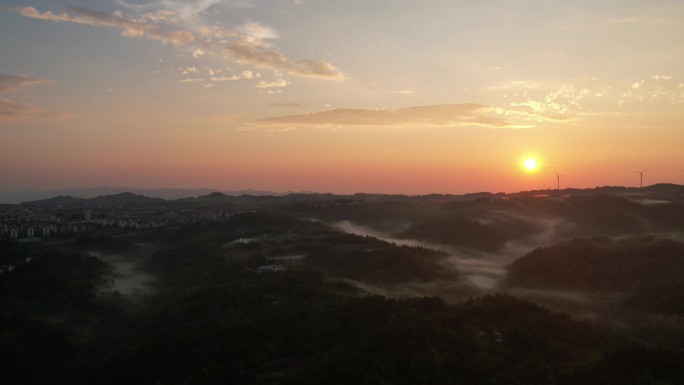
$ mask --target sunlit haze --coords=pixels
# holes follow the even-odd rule
[[[395,193],[414,194],[486,191],[499,192],[555,188],[561,173],[563,187],[640,186],[638,171],[645,169],[642,184],[684,183],[684,32],[684,4],[681,0],[629,1],[441,1],[383,0],[372,1],[260,0],[66,0],[2,0],[0,6],[0,190],[117,186],[140,188],[208,188],[240,190]]]

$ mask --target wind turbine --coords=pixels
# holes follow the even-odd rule
[[[643,175],[646,170],[645,168],[644,170],[640,171],[632,171],[632,172],[640,174],[640,188],[643,188]]]
[[[557,190],[560,190],[560,178],[561,176],[565,176],[566,175],[561,175],[557,173],[558,172],[554,170],[554,172],[557,177]]]

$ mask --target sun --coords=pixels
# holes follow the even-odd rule
[[[544,156],[536,152],[528,152],[521,155],[518,159],[517,165],[522,172],[530,176],[537,174],[542,171],[545,167]]]

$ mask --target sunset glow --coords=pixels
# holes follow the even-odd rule
[[[538,165],[537,166],[537,161],[533,159],[527,159],[526,161],[525,159],[524,165],[525,169],[529,171],[533,171],[537,169]]]
[[[310,191],[339,193],[372,192],[415,194],[530,190],[557,186],[550,166],[570,175],[563,183],[578,188],[612,185],[638,186],[639,181],[631,171],[648,167],[648,183],[684,183],[684,66],[684,36],[681,32],[684,6],[680,1],[619,2],[439,1],[380,0],[371,2],[215,0],[203,1],[95,1],[9,0],[0,9],[0,177],[2,190],[111,186],[214,188],[228,190]],[[543,158],[526,155],[527,151],[543,151]]]

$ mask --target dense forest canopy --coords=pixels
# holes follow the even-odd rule
[[[321,383],[400,384],[630,384],[679,384],[684,376],[684,245],[676,235],[684,225],[680,202],[644,205],[627,196],[610,194],[478,196],[463,200],[444,197],[329,196],[278,198],[230,197],[216,193],[206,197],[178,201],[145,200],[137,196],[108,197],[91,202],[94,215],[107,210],[106,202],[156,215],[178,204],[187,213],[194,207],[231,213],[178,225],[136,231],[100,228],[68,238],[57,236],[38,242],[0,241],[0,359],[2,384],[219,384],[317,384]],[[56,199],[68,219],[78,215],[64,205],[81,205],[83,200]],[[477,285],[483,276],[494,284]]]

